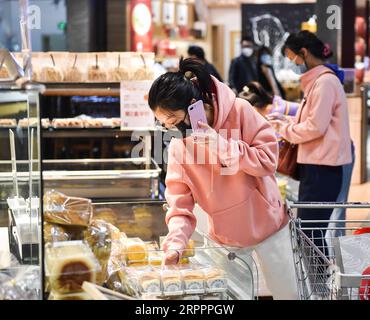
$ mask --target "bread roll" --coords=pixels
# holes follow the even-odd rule
[[[62,82],[63,80],[63,75],[62,71],[58,68],[53,66],[47,66],[42,68],[40,77],[42,82]]]

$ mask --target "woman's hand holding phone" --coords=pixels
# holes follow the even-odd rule
[[[216,131],[207,124],[203,122],[199,121],[198,126],[203,130],[201,131],[197,131],[193,132],[191,136],[193,137],[194,141],[197,145],[201,145],[208,146],[216,143],[218,135]]]

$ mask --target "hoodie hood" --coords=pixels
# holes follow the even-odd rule
[[[341,82],[343,85],[344,83],[345,74],[343,70],[344,69],[339,68],[337,64],[325,64],[325,66],[333,71],[337,76]]]
[[[236,97],[235,93],[225,84],[221,82],[212,76],[213,83],[212,90],[215,96],[214,97],[215,107],[213,128],[218,131],[222,128],[232,109],[235,103]]]
[[[332,69],[324,65],[320,65],[308,71],[301,76],[301,85],[305,95],[307,95],[316,81],[318,77],[319,77],[323,74],[328,72],[331,71],[336,74]]]

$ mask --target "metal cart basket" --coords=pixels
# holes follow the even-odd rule
[[[291,217],[291,236],[299,296],[301,300],[370,300],[370,275],[366,275],[362,273],[349,273],[344,270],[342,256],[338,254],[338,244],[342,237],[358,234],[360,230],[369,232],[370,220],[332,220],[328,221],[318,220],[302,220],[295,217],[295,213],[296,209],[304,208],[312,209],[314,214],[315,209],[333,209],[337,208],[350,209],[370,209],[370,203],[294,203],[287,200],[287,210]],[[315,227],[315,224],[324,224],[328,223],[326,228]],[[368,250],[368,255],[364,254],[370,259],[370,245],[365,250]]]

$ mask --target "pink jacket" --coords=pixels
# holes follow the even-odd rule
[[[218,132],[225,128],[227,132],[227,137],[218,136],[219,144],[217,155],[217,164],[210,164],[211,155],[208,148],[203,150],[205,154],[206,164],[197,164],[202,150],[196,149],[192,151],[194,147],[193,138],[179,139],[172,139],[169,148],[169,153],[165,196],[170,208],[166,216],[166,221],[169,231],[164,243],[164,250],[183,250],[196,227],[196,219],[193,213],[195,202],[208,214],[210,230],[210,236],[219,243],[235,247],[247,247],[256,245],[282,229],[288,221],[274,174],[277,166],[278,152],[278,147],[274,131],[268,122],[254,110],[252,106],[245,100],[237,98],[231,89],[224,84],[213,78],[217,93],[215,107],[215,121],[213,128]],[[235,164],[237,169],[233,175],[222,175],[222,169],[235,168]],[[184,163],[183,159],[190,154],[194,156],[195,163]],[[241,139],[230,139],[231,129],[235,129]]]
[[[283,137],[292,143],[298,144],[298,157],[297,162],[303,164],[311,164],[333,166],[341,166],[352,162],[351,145],[347,99],[342,85],[336,75],[332,74],[325,74],[318,78],[323,73],[330,71],[326,66],[319,66],[304,74],[301,79],[302,86],[307,102],[302,111],[302,104],[297,114],[296,118],[291,124],[287,124],[282,127],[280,132]],[[301,115],[301,121],[297,124],[300,113]]]

